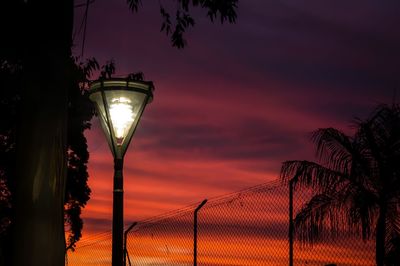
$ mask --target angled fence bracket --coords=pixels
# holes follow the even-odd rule
[[[127,264],[127,257],[130,266],[131,264],[127,248],[127,235],[137,224],[137,222],[135,222],[131,224],[124,233],[124,255],[123,260],[124,258],[123,265],[126,266]]]
[[[198,220],[197,222],[198,211],[207,203],[207,199],[206,199],[202,201],[195,210],[194,213],[194,248],[193,261],[193,265],[196,266],[197,266],[197,232]]]

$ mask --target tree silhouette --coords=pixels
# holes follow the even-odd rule
[[[90,190],[87,185],[87,179],[88,175],[87,170],[88,154],[84,130],[90,128],[90,121],[94,112],[92,104],[89,100],[84,87],[92,71],[98,67],[97,61],[91,59],[84,63],[77,63],[75,71],[69,87],[68,102],[68,138],[67,142],[68,148],[67,154],[68,164],[64,210],[64,214],[65,224],[68,229],[67,249],[73,249],[76,242],[80,239],[82,227],[81,210],[86,204],[89,199],[90,194]],[[21,69],[9,64],[4,64],[0,71],[0,87],[8,90],[1,90],[0,113],[0,120],[5,122],[0,125],[0,214],[0,242],[4,250],[7,249],[9,234],[8,229],[13,220],[13,208],[12,197],[14,190],[13,180],[15,180],[15,151],[15,140],[16,112],[19,101],[20,79]],[[1,257],[8,261],[9,258],[4,258],[9,253],[4,253]],[[10,264],[3,262],[6,265]]]
[[[87,166],[89,156],[86,139],[83,132],[91,127],[90,121],[94,113],[94,107],[88,97],[88,94],[85,88],[89,79],[94,71],[99,69],[99,65],[95,59],[89,59],[84,63],[78,63],[76,58],[75,66],[71,81],[69,94],[67,136],[67,173],[65,197],[64,210],[64,215],[65,225],[69,228],[66,246],[66,250],[70,249],[74,249],[76,243],[82,235],[83,222],[80,215],[81,211],[89,200],[91,191],[87,184],[88,177]]]
[[[68,120],[68,111],[72,111],[69,105],[68,95],[71,86],[77,86],[73,81],[73,76],[77,66],[71,55],[74,7],[80,5],[73,0],[58,1],[42,0],[6,0],[1,3],[0,29],[4,37],[0,43],[0,66],[9,65],[20,70],[17,85],[21,87],[15,112],[15,131],[12,137],[15,141],[15,172],[11,181],[13,215],[12,238],[12,265],[62,265],[64,261],[65,242],[64,233],[64,211],[65,193],[67,185],[68,159],[73,159],[76,155],[69,153],[68,141],[83,143],[82,139],[68,139],[68,127],[72,125]],[[174,17],[171,16],[166,7],[160,6],[160,12],[164,21],[161,29],[171,36],[172,45],[181,48],[185,45],[184,32],[194,25],[194,20],[190,15],[189,7],[199,7],[207,11],[207,15],[211,21],[216,20],[234,22],[236,17],[237,0],[175,0]],[[139,10],[141,0],[127,0],[128,6],[133,11]],[[71,168],[76,168],[75,174],[82,170],[80,166],[69,164]],[[69,214],[76,213],[76,205],[71,204]],[[81,124],[77,129],[78,133],[86,126]],[[81,159],[86,160],[83,152]],[[0,90],[7,90],[5,86]]]
[[[227,21],[230,23],[235,23],[237,15],[236,12],[238,0],[178,0],[174,1],[169,1],[173,3],[176,2],[174,9],[176,15],[172,17],[170,12],[167,11],[167,7],[160,2],[159,1],[160,13],[163,21],[161,27],[161,31],[166,33],[166,35],[170,37],[171,44],[179,49],[184,47],[187,43],[186,39],[183,37],[186,30],[195,25],[195,20],[190,14],[190,8],[201,7],[207,11],[207,16],[213,23],[215,19],[219,19],[222,24]],[[127,0],[129,7],[132,12],[137,12],[141,4],[141,0]]]
[[[285,181],[292,179],[295,186],[301,186],[310,187],[314,193],[312,197],[297,214],[294,221],[296,234],[303,243],[312,243],[327,236],[325,229],[329,228],[329,236],[339,236],[343,231],[348,231],[360,236],[365,240],[375,237],[376,249],[376,265],[381,266],[386,265],[399,265],[400,261],[393,264],[389,264],[389,260],[393,260],[393,253],[399,250],[400,221],[400,105],[380,105],[367,120],[359,120],[355,123],[356,133],[351,137],[336,129],[332,128],[319,129],[312,133],[312,137],[320,163],[305,161],[287,161],[283,163],[281,170],[281,178]]]

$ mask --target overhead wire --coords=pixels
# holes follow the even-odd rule
[[[85,3],[82,3],[74,5],[74,8],[79,8],[87,5],[86,1]],[[94,0],[90,0],[89,3],[90,4],[94,3],[96,1]]]
[[[87,24],[88,18],[89,4],[90,0],[87,0],[86,2],[86,6],[84,18],[85,18],[84,21],[85,21],[84,24],[84,28],[82,44],[81,56],[83,57],[85,44],[86,36]]]
[[[84,14],[80,23],[79,27],[75,30],[74,31],[72,39],[74,41],[76,38],[82,31],[83,30],[82,42],[81,53],[81,57],[83,57],[85,44],[86,40],[86,35],[88,16],[89,6],[95,2],[95,0],[87,0],[85,1],[87,2],[74,5],[74,8],[86,7],[85,8]]]

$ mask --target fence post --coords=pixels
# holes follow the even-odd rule
[[[193,264],[195,266],[197,266],[197,227],[198,223],[197,218],[198,211],[206,204],[207,200],[208,199],[206,199],[202,201],[195,210],[194,213],[194,247]]]
[[[293,231],[294,227],[293,220],[293,180],[292,178],[289,182],[289,266],[293,266]]]
[[[137,222],[135,222],[131,224],[127,230],[125,230],[124,235],[124,250],[123,265],[126,266],[126,259],[128,255],[127,246],[127,235],[132,228],[137,225]]]

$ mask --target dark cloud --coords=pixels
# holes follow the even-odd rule
[[[195,157],[200,156],[218,159],[239,159],[246,160],[263,159],[282,158],[289,148],[297,146],[298,142],[297,136],[290,135],[283,129],[279,129],[274,125],[267,121],[259,119],[246,119],[234,125],[214,125],[193,121],[193,123],[182,123],[178,120],[170,121],[163,123],[157,122],[147,123],[146,137],[150,138],[151,142],[145,142],[139,145],[137,149],[146,150],[157,150],[157,152],[168,154],[180,154],[187,157],[186,153]]]

